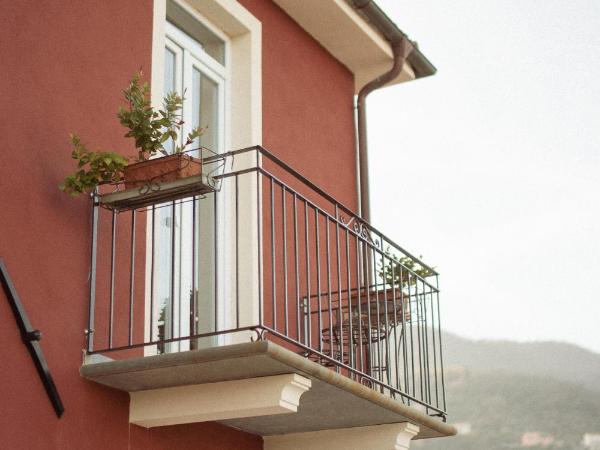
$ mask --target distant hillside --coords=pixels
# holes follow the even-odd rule
[[[520,444],[524,433],[537,433],[553,441],[545,448],[554,449],[571,450],[581,449],[580,444],[585,433],[600,433],[600,393],[590,391],[577,385],[558,381],[548,378],[487,372],[451,372],[448,387],[448,408],[451,423],[469,424],[471,430],[469,434],[451,438],[427,441],[414,447],[425,450],[496,450],[510,448],[525,448]],[[539,446],[532,448],[544,448]]]
[[[575,346],[561,343],[520,343],[505,341],[472,341],[446,333],[444,344],[449,422],[460,425],[465,434],[452,438],[414,442],[414,448],[425,450],[495,450],[514,448],[524,448],[562,450],[580,450],[582,438],[585,433],[600,433],[600,356]],[[530,439],[545,439],[545,445],[522,445],[522,440],[528,432]]]
[[[499,370],[516,374],[539,376],[548,376],[556,379],[581,385],[591,390],[600,391],[600,355],[571,344],[555,342],[523,343],[507,341],[472,341],[446,332],[443,334],[444,340],[444,363],[450,365],[458,364],[473,370],[487,370],[494,371]]]

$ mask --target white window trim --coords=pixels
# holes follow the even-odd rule
[[[236,98],[230,109],[230,129],[236,130],[230,137],[226,150],[248,147],[254,145],[262,145],[262,42],[260,21],[235,0],[173,0],[187,11],[192,11],[194,16],[198,18],[218,36],[230,41],[230,51],[226,52],[226,66],[230,71],[230,98]],[[164,43],[165,35],[166,0],[154,0],[151,86],[153,106],[160,106],[164,95],[163,90]]]
[[[225,65],[227,72],[225,120],[228,124],[224,140],[224,151],[262,144],[262,33],[260,21],[235,0],[173,0],[193,15],[218,36],[229,43],[225,56]],[[243,190],[249,193],[245,203],[249,206],[241,211],[242,219],[250,225],[239,238],[242,251],[240,266],[245,267],[238,281],[245,288],[239,300],[244,307],[241,313],[245,322],[241,326],[258,324],[258,305],[261,280],[259,274],[259,261],[262,257],[257,241],[258,229],[262,227],[257,208],[258,204],[256,180],[247,180],[250,184]],[[164,95],[164,52],[166,36],[166,0],[154,0],[151,83],[151,100],[154,107],[161,107]],[[146,316],[149,317],[150,270],[151,264],[151,232],[147,231],[146,273]],[[234,171],[253,164],[256,156],[252,152],[245,157],[236,157]],[[244,341],[248,339],[248,332],[233,336],[229,336],[219,340],[219,345]],[[156,349],[147,345],[145,354],[154,354]],[[145,329],[145,335],[148,340],[149,329]],[[228,280],[222,280],[226,286]],[[225,254],[230,253],[227,248]]]

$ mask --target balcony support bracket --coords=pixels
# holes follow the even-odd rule
[[[264,437],[264,450],[271,450],[361,450],[365,449],[376,450],[402,450],[409,449],[411,440],[419,433],[419,427],[409,422],[352,428],[338,429],[282,435],[268,436]]]
[[[130,423],[148,428],[159,426],[242,418],[291,413],[297,412],[301,395],[311,387],[311,380],[297,374],[286,374],[222,382],[199,384],[130,392]]]

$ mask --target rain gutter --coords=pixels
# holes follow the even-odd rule
[[[433,75],[437,70],[418,49],[416,43],[412,42],[407,36],[379,7],[373,0],[347,0],[351,6],[357,10],[367,21],[377,29],[390,44],[393,52],[393,67],[387,72],[379,76],[364,86],[359,92],[356,105],[357,111],[358,156],[359,166],[360,182],[358,200],[360,217],[366,221],[370,221],[369,178],[368,157],[366,127],[367,118],[366,113],[366,98],[372,92],[384,86],[396,78],[401,72],[405,63],[409,65],[417,78]]]

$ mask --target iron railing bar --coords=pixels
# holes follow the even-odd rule
[[[154,285],[155,263],[155,232],[156,212],[153,204],[152,211],[151,234],[151,256],[150,279],[150,315],[149,319],[150,329],[150,341],[152,341],[154,337]]]
[[[440,407],[439,406],[438,378],[437,363],[437,354],[435,332],[435,311],[434,306],[433,291],[430,295],[431,313],[431,318],[432,340],[433,359],[434,367],[434,382],[435,388],[436,406]]]
[[[424,390],[424,365],[422,347],[422,337],[421,324],[422,318],[421,311],[422,313],[421,303],[418,295],[419,291],[418,286],[418,282],[419,281],[415,280],[415,286],[416,294],[415,298],[417,313],[417,327],[418,349],[419,374],[420,386],[420,394],[422,399],[426,393]]]
[[[363,331],[366,330],[365,337],[370,344],[372,337],[371,323],[367,322],[366,326],[363,324],[361,290],[362,289],[361,284],[361,254],[359,240],[355,238],[356,264],[356,282],[358,287],[357,296],[358,322],[358,347],[360,368],[361,372],[365,372],[364,367]],[[350,295],[350,303],[352,302],[352,298]]]
[[[392,299],[393,303],[394,331],[394,352],[395,370],[395,374],[396,388],[401,389],[400,375],[399,368],[400,367],[398,359],[399,359],[399,344],[397,331],[398,325],[397,299],[396,287],[396,283],[392,282]],[[383,283],[386,283],[386,278],[385,264],[382,270]],[[392,261],[390,261],[390,273],[393,275],[395,272],[394,266]],[[404,315],[404,311],[401,310],[401,314]],[[387,298],[387,292],[386,295]],[[402,339],[402,333],[401,336]]]
[[[311,281],[310,264],[309,234],[308,209],[308,205],[306,201],[304,203],[304,219],[305,241],[306,274],[307,296],[310,292]],[[311,346],[312,332],[311,322],[310,318],[311,304],[310,299],[306,305],[308,309],[305,313],[305,317],[308,318],[307,323],[307,328],[306,332],[307,336],[307,342],[309,347]]]
[[[385,335],[386,355],[385,359],[386,363],[386,376],[387,384],[392,384],[391,380],[390,365],[391,361],[390,354],[390,350],[389,337],[390,331],[388,312],[388,292],[384,285],[383,296],[383,300],[385,320]],[[382,267],[385,267],[385,254],[383,253],[381,254],[382,262]],[[376,274],[375,277],[376,283],[378,282],[379,278]],[[376,264],[373,266],[376,267]]]
[[[316,266],[317,276],[316,280],[317,284],[317,292],[321,292],[321,268],[320,245],[319,218],[318,211],[319,210],[315,209],[315,227],[316,249],[315,247],[316,255]],[[321,301],[321,296],[317,296],[317,307],[319,312],[317,316],[318,330],[318,334],[319,342],[318,344],[319,352],[322,353],[323,340],[322,335],[322,324]]]
[[[87,340],[87,352],[93,351],[94,337],[96,297],[96,277],[97,265],[98,215],[99,210],[97,194],[97,189],[91,194],[92,198],[92,206],[91,229],[92,233],[91,238],[90,267],[89,305],[88,306],[88,324],[86,340]]]
[[[176,277],[177,281],[177,294],[178,298],[177,307],[177,335],[181,337],[182,333],[181,329],[182,327],[182,285],[182,274],[183,256],[182,245],[183,241],[182,237],[183,233],[183,207],[180,201],[178,213],[176,213],[178,217],[178,222],[176,222],[180,224],[178,235],[176,237],[176,241],[178,241],[179,254],[177,260],[178,271],[177,272],[178,276]],[[177,351],[181,351],[180,341],[177,345]]]
[[[354,368],[354,349],[353,342],[354,338],[353,327],[353,320],[352,303],[351,296],[348,296],[347,300],[348,302],[348,314],[349,326],[348,345],[348,349],[349,365]],[[346,227],[345,239],[346,245],[346,259],[347,275],[348,291],[351,287],[351,271],[350,266],[349,233]]]
[[[375,293],[376,284],[369,284],[371,285],[367,286],[370,290],[371,293]],[[312,300],[317,298],[319,294],[318,293],[314,293],[309,296]],[[356,288],[352,288],[350,293],[353,294],[357,292],[359,290]],[[341,293],[345,294],[349,293],[347,289],[343,289],[342,288]],[[324,291],[319,295],[323,296],[326,296],[328,292]],[[365,287],[362,287],[361,290],[365,290]],[[419,296],[423,297],[423,294],[419,294]],[[436,289],[432,289],[433,292],[438,292],[434,290]],[[388,290],[392,288],[391,287],[385,289],[387,289]],[[337,295],[336,291],[333,293]]]
[[[261,187],[262,179],[260,174],[257,170],[256,175],[256,207],[257,205],[256,216],[257,238],[258,244],[257,248],[258,270],[258,300],[259,320],[259,324],[263,325],[264,321],[263,314],[263,307],[262,303],[263,301],[262,284],[264,279],[262,257],[262,220],[261,222],[262,206]],[[260,156],[258,152],[256,154],[256,164],[259,165],[259,160]]]
[[[326,262],[327,284],[329,317],[329,339],[330,355],[333,360],[334,354],[333,349],[334,345],[333,336],[333,313],[332,308],[331,275],[331,264],[330,251],[331,247],[330,238],[330,227],[329,220],[325,215],[326,233],[326,243],[327,249],[326,254],[327,258]]]
[[[170,337],[174,338],[175,308],[175,259],[176,261],[175,253],[176,243],[175,224],[175,208],[176,203],[174,200],[171,204],[171,220],[170,224],[171,232],[171,248],[170,285],[170,300],[169,298],[170,315],[169,319]],[[165,313],[165,321],[167,320],[167,316]],[[166,323],[165,328],[166,330]]]
[[[334,222],[336,233],[336,262],[338,285],[338,314],[339,330],[340,362],[344,362],[343,329],[342,303],[341,292],[342,283],[341,272],[340,242],[340,230],[338,224]],[[336,205],[336,214],[337,216],[338,210]]]
[[[369,362],[370,366],[369,369],[372,374],[373,369],[373,365],[375,360],[373,356],[373,339],[371,327],[372,326],[371,293],[372,295],[371,288],[369,281],[369,277],[366,271],[368,271],[367,265],[365,264],[366,254],[367,249],[364,242],[363,240],[361,248],[361,253],[359,261],[363,261],[363,279],[366,283],[365,289],[365,293],[367,301],[367,321],[369,329],[368,336],[368,342]]]
[[[236,298],[236,327],[240,329],[240,304],[239,299],[240,295],[239,284],[239,219],[239,179],[237,175],[235,178],[235,248],[235,262],[236,260],[235,274],[236,282],[235,280]]]
[[[381,316],[379,294],[377,287],[376,286],[375,293],[375,304],[377,325],[378,341],[377,346],[378,368],[379,376],[381,380],[383,377],[382,365],[383,363],[383,352],[381,334],[382,327],[381,320]],[[376,252],[372,252],[373,258],[373,264],[376,268]],[[369,261],[371,261],[371,258],[365,258]]]
[[[296,301],[296,319],[297,324],[296,332],[299,341],[301,338],[300,307],[300,287],[299,264],[298,234],[298,224],[297,201],[297,197],[295,192],[293,192],[293,204],[294,236],[294,247],[295,269],[295,279]]]
[[[115,285],[115,275],[116,231],[116,213],[114,210],[112,213],[112,232],[111,237],[112,241],[111,246],[111,258],[110,293],[109,320],[109,335],[108,337],[109,347],[112,347],[113,339],[113,329],[114,307],[114,303],[115,295],[114,291]]]
[[[414,339],[413,310],[411,298],[411,294],[410,273],[406,275],[408,280],[407,286],[408,284],[408,304],[410,305],[411,315],[411,321],[410,332],[411,336],[410,349],[410,358],[412,369],[412,382],[413,396],[417,395],[416,394],[416,382],[414,350]],[[417,313],[417,322],[418,320],[418,311]]]
[[[192,293],[190,296],[190,335],[196,334],[197,328],[197,317],[198,313],[197,308],[197,272],[198,268],[196,267],[197,249],[198,242],[196,233],[197,227],[197,199],[195,195],[192,204],[192,268],[191,266]],[[196,341],[190,340],[190,349],[195,349],[197,345]]]
[[[286,199],[286,189],[282,187],[282,237],[283,253],[282,257],[283,261],[283,278],[284,300],[284,322],[285,334],[288,335],[289,333],[289,327],[288,294],[288,281],[287,258],[287,222]]]
[[[440,359],[441,388],[442,392],[443,406],[444,412],[447,408],[446,402],[445,383],[444,375],[443,356],[443,351],[441,325],[440,305],[439,298],[439,293],[440,292],[436,291],[436,296],[438,324],[439,347]],[[439,286],[439,277],[437,274],[435,277],[437,286]]]
[[[261,168],[255,167],[250,167],[252,168],[243,169],[228,173],[220,175],[213,176],[212,179],[217,180],[222,180],[250,173],[257,172],[268,174],[268,172],[260,169]]]
[[[277,328],[276,294],[276,268],[275,270],[276,262],[275,233],[275,220],[274,197],[274,184],[271,178],[270,187],[270,213],[271,249],[271,271],[272,293],[271,304],[272,302],[272,318],[273,328]]]
[[[213,332],[201,333],[188,336],[178,337],[139,343],[135,343],[131,345],[122,346],[109,348],[105,348],[93,351],[89,355],[106,353],[110,353],[129,350],[151,346],[165,344],[194,339],[198,339],[221,335],[241,332],[244,331],[253,331],[263,327],[253,325],[255,326],[249,326],[238,328],[233,328],[221,330]]]
[[[427,392],[428,397],[428,401],[431,402],[431,373],[430,369],[429,348],[429,330],[427,316],[428,315],[427,308],[427,295],[425,291],[424,296],[422,300],[423,309],[424,317],[424,362],[426,365]],[[426,289],[423,285],[423,292]]]
[[[219,294],[220,285],[219,280],[219,252],[220,244],[222,245],[225,243],[220,243],[221,237],[219,233],[219,213],[218,206],[219,202],[216,193],[213,196],[213,202],[214,222],[213,226],[214,232],[214,240],[213,244],[214,252],[214,329],[216,332],[219,328]]]
[[[226,152],[217,154],[212,156],[202,158],[202,163],[207,163],[220,160],[233,156],[254,151],[258,151],[258,153],[262,153],[260,152],[261,146],[251,146]],[[190,149],[193,150],[195,149]]]
[[[129,322],[128,341],[130,345],[133,340],[133,329],[134,319],[133,315],[134,311],[134,299],[135,291],[134,293],[135,285],[135,255],[136,233],[136,211],[134,208],[131,215],[131,234],[130,269],[130,290],[129,313]]]
[[[160,200],[160,203],[154,204],[155,205],[144,206],[137,208],[133,208],[140,214],[144,213],[146,214],[150,212],[154,209],[156,210],[160,210],[164,208],[172,208],[172,200]],[[179,199],[176,200],[179,205],[183,205],[194,202],[200,199],[206,199],[208,194],[202,194],[198,195],[194,194],[190,194],[190,196]],[[126,212],[132,209],[123,209],[125,210],[120,210],[120,212]],[[104,209],[111,210],[109,207]],[[235,177],[235,174],[231,175]]]

